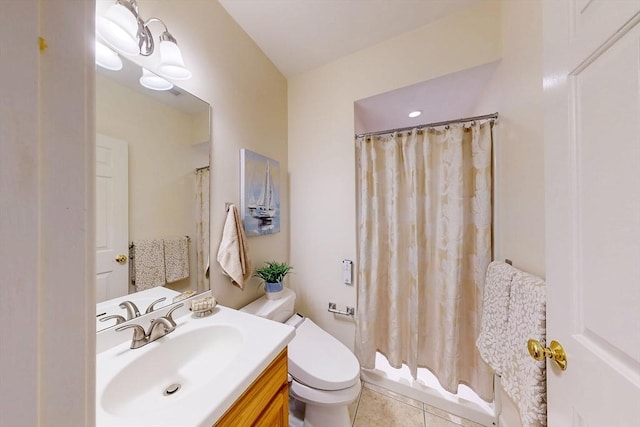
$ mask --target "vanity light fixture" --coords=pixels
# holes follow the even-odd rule
[[[157,75],[151,72],[145,68],[143,68],[143,73],[139,80],[140,84],[146,88],[153,90],[160,91],[164,91],[169,90],[174,87],[172,83]]]
[[[96,64],[106,69],[114,71],[118,71],[123,68],[123,64],[121,59],[118,54],[97,40],[96,39],[95,48],[95,60]]]
[[[154,22],[160,22],[165,29],[158,38],[160,43],[160,62],[158,68],[159,72],[165,77],[177,80],[185,80],[191,78],[191,73],[185,66],[181,52],[174,37],[169,32],[165,23],[157,18],[151,18],[145,21],[140,17],[137,0],[115,0],[115,4],[109,7],[105,15],[96,17],[96,30],[99,36],[109,45],[122,54],[150,56],[154,52],[155,44],[149,25]]]
[[[408,117],[413,118],[419,117],[422,113],[422,111],[418,110],[414,110],[416,111],[411,111],[408,115]]]

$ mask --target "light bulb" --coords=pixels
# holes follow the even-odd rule
[[[180,49],[175,42],[168,40],[161,40],[159,45],[160,53],[160,63],[157,70],[164,76],[177,80],[185,80],[191,78],[192,74],[185,66]]]
[[[95,47],[95,60],[96,64],[108,70],[117,71],[123,69],[123,64],[121,59],[118,54],[103,44],[96,40]]]
[[[109,7],[105,16],[98,16],[96,22],[96,31],[105,41],[108,44],[119,52],[129,55],[136,55],[140,53],[137,36],[138,30],[138,19],[131,10],[121,4],[116,4]]]
[[[173,87],[172,83],[157,75],[151,72],[145,68],[143,68],[143,73],[139,80],[140,84],[146,88],[153,90],[160,91],[164,91],[169,90]]]

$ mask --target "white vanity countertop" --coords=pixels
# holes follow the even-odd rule
[[[96,361],[96,427],[152,427],[212,427],[260,374],[295,336],[295,328],[218,305],[211,315],[201,318],[189,314],[175,319],[177,326],[173,332],[138,349],[129,349],[130,340],[98,353]],[[162,396],[163,389],[173,383],[180,383],[182,388],[172,396]],[[129,338],[133,331],[123,331]],[[214,360],[220,356],[220,364]]]

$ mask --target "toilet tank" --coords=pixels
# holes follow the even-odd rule
[[[294,313],[294,307],[296,295],[293,291],[287,288],[284,288],[280,298],[276,300],[272,299],[268,299],[265,295],[242,308],[239,311],[245,312],[282,323],[288,320]]]

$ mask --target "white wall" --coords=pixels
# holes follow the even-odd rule
[[[128,142],[129,178],[129,241],[176,236],[190,236],[190,278],[167,284],[169,288],[179,291],[197,289],[195,169],[209,164],[209,151],[202,149],[196,143],[209,138],[204,136],[201,127],[210,128],[201,120],[202,114],[191,114],[172,107],[114,81],[98,73],[96,79],[96,132]]]
[[[157,16],[164,20],[180,46],[186,63],[193,73],[192,79],[176,83],[191,93],[211,104],[213,109],[211,168],[211,243],[212,253],[211,288],[215,296],[222,304],[236,308],[246,304],[264,292],[258,288],[260,282],[254,278],[242,291],[232,286],[227,278],[223,277],[216,260],[216,256],[226,213],[225,201],[239,205],[239,148],[247,148],[277,160],[281,166],[281,182],[286,183],[281,190],[281,233],[249,238],[249,248],[254,267],[268,260],[289,261],[289,199],[286,184],[288,178],[287,127],[287,81],[243,30],[235,23],[216,0],[190,0],[187,6],[177,0],[140,0],[139,5],[143,17]],[[158,63],[155,55],[146,61],[142,58],[134,58],[135,62],[147,64],[153,71]],[[151,27],[157,32],[163,27]]]
[[[477,106],[477,113],[491,110],[500,112],[499,122],[495,131],[497,137],[496,152],[497,203],[496,210],[495,258],[501,260],[507,258],[512,260],[514,266],[542,277],[545,275],[545,225],[543,125],[542,58],[542,3],[535,1],[516,1],[503,0],[501,4],[502,60],[482,99]],[[515,403],[500,389],[502,404],[500,423],[501,427],[517,427],[521,425]]]
[[[345,305],[356,306],[356,288],[345,286],[341,279],[341,259],[348,258],[356,261],[356,245],[354,122],[354,101],[496,60],[501,56],[500,20],[499,5],[495,2],[484,2],[475,7],[366,49],[291,79],[289,83],[289,163],[291,194],[291,260],[297,271],[290,282],[298,297],[298,311],[315,319],[320,325],[348,346],[353,347],[355,327],[353,321],[327,312],[327,302],[336,302],[343,310]]]
[[[87,42],[93,35],[94,4],[92,0],[61,0],[54,2],[23,0],[0,2],[0,175],[0,324],[0,425],[9,427],[36,426],[94,426],[95,306],[95,287],[86,285],[95,281],[95,256],[93,204],[94,184],[94,69],[92,47]],[[38,49],[38,36],[42,36],[49,46],[42,53]]]
[[[502,60],[476,107],[477,115],[489,111],[499,111],[500,115],[495,134],[497,138],[496,148],[497,210],[495,244],[495,258],[500,260],[511,259],[514,266],[543,277],[545,273],[544,204],[544,192],[542,58],[542,3],[535,1],[515,1],[503,0],[501,4]]]

